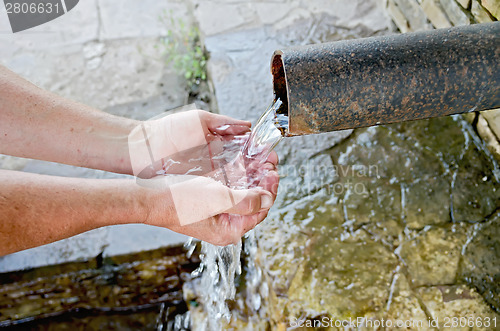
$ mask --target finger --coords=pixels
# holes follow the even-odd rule
[[[250,130],[251,124],[252,123],[248,121],[235,119],[227,116],[205,112],[203,114],[205,117],[208,128],[219,134],[223,135],[232,134],[230,135],[242,134]]]
[[[245,134],[245,133],[250,131],[250,127],[246,125],[225,124],[225,125],[218,126],[214,127],[210,127],[211,130],[218,134],[223,136],[226,135],[234,136],[235,135],[240,135]]]
[[[275,165],[276,166],[278,165],[279,161],[277,153],[274,151],[272,151],[269,155],[266,161],[267,162],[269,162]]]
[[[272,193],[274,199],[275,199],[278,191],[279,180],[279,176],[278,172],[273,170],[266,173],[266,174],[261,180],[258,186],[264,190]]]
[[[263,210],[271,208],[274,201],[274,197],[271,193],[264,190],[258,189],[253,189],[249,190],[230,190],[234,200],[239,202],[234,204],[231,208],[226,211],[226,213],[242,215],[253,215],[258,213]]]
[[[241,238],[244,234],[253,229],[267,217],[268,211],[269,210],[265,210],[253,215],[248,216],[236,215],[230,215],[230,221],[231,229],[229,232],[234,233],[233,238],[237,239]]]

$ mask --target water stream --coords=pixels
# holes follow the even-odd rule
[[[200,255],[201,263],[200,268],[195,271],[193,276],[201,276],[199,290],[200,298],[203,303],[205,311],[207,315],[204,329],[213,331],[222,329],[222,322],[230,322],[231,314],[226,301],[235,298],[236,293],[235,278],[242,273],[241,259],[242,243],[241,240],[236,244],[222,247],[203,242]],[[245,143],[241,148],[239,156],[248,161],[264,163],[271,152],[283,138],[283,132],[287,129],[288,121],[287,117],[276,112],[283,103],[277,98],[267,109],[257,122]],[[255,311],[260,308],[260,299],[259,290],[261,274],[254,264],[254,256],[256,248],[256,241],[253,230],[246,234],[245,251],[249,267],[245,277],[249,302],[246,303],[249,308]],[[265,173],[258,172],[255,176],[248,176],[246,186],[237,188],[251,188],[257,185]]]

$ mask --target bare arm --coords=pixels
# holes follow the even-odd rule
[[[151,200],[147,189],[139,186],[132,180],[103,180],[68,178],[24,173],[4,170],[0,170],[0,255],[2,255],[45,244],[65,238],[96,228],[108,225],[146,222],[150,207],[145,203]],[[163,221],[164,226],[170,226],[166,221],[170,217],[166,217]],[[168,205],[168,195],[164,195],[165,205]]]
[[[0,256],[22,250],[46,244],[104,226],[120,224],[139,223],[164,227],[219,245],[226,245],[234,242],[264,219],[272,205],[261,200],[263,195],[269,196],[273,201],[276,197],[278,176],[274,170],[277,159],[273,156],[267,164],[269,175],[263,178],[260,189],[237,191],[224,187],[223,190],[207,188],[206,197],[193,202],[193,206],[213,204],[215,195],[226,195],[229,190],[235,195],[244,194],[245,198],[238,204],[234,205],[223,214],[189,225],[182,225],[169,187],[164,185],[159,188],[138,185],[134,179],[88,179],[70,178],[24,173],[14,171],[0,170]],[[190,201],[190,193],[186,192],[185,201]],[[227,213],[238,214],[230,217]]]
[[[133,120],[111,115],[88,106],[66,99],[37,87],[0,65],[0,154],[39,159],[120,173],[132,174],[127,143],[128,134],[139,122]]]

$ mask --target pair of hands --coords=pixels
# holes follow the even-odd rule
[[[130,133],[128,141],[132,168],[138,184],[151,192],[147,202],[150,210],[146,224],[158,226],[166,226],[172,230],[218,245],[226,245],[236,242],[248,231],[264,220],[276,197],[279,179],[276,169],[278,158],[276,152],[271,152],[266,159],[249,159],[240,153],[242,145],[247,140],[251,123],[199,110],[192,110],[166,116],[141,123]]]

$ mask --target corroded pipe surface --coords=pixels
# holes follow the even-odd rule
[[[289,115],[288,136],[309,134],[434,117],[500,107],[500,21],[446,29],[336,42],[278,50],[274,53],[271,66],[273,76],[275,96],[284,102],[284,106],[280,111]]]

